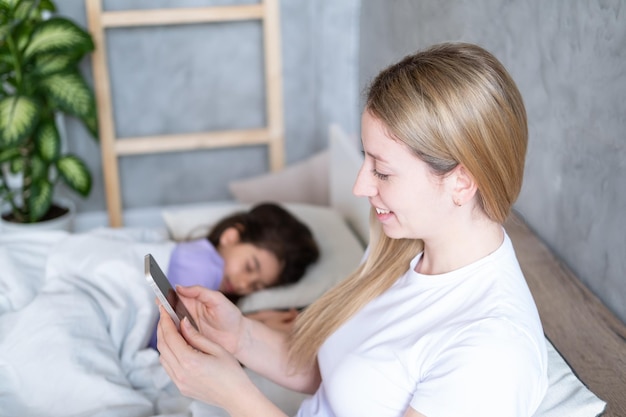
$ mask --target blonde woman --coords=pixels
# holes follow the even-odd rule
[[[541,323],[510,242],[502,225],[521,189],[527,141],[526,112],[518,89],[501,63],[486,50],[472,44],[444,43],[410,56],[382,71],[371,84],[362,121],[362,141],[365,159],[354,186],[355,194],[368,198],[372,206],[371,243],[366,259],[353,274],[302,313],[291,336],[282,334],[244,317],[218,293],[195,287],[179,289],[200,325],[200,333],[184,323],[180,335],[166,314],[161,314],[159,337],[160,360],[183,394],[221,406],[233,416],[282,416],[282,412],[261,395],[240,368],[239,362],[284,386],[314,395],[301,404],[298,417],[323,416],[427,417],[448,416],[532,416],[547,389],[546,352]]]

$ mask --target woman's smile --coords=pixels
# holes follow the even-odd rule
[[[374,206],[374,207],[376,211],[376,216],[378,220],[382,223],[389,219],[393,216],[393,212],[389,210],[379,208]]]

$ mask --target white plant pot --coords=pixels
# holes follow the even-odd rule
[[[32,223],[17,223],[6,221],[0,217],[0,231],[3,233],[11,233],[28,232],[48,230],[59,230],[66,231],[70,233],[73,232],[73,224],[76,213],[76,209],[75,205],[71,200],[63,198],[55,198],[55,204],[70,209],[65,215],[54,219]]]

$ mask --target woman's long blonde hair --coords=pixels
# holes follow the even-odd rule
[[[460,164],[470,172],[478,186],[476,198],[478,207],[492,220],[500,223],[504,222],[521,189],[528,136],[526,114],[522,98],[513,80],[499,61],[491,54],[479,46],[463,43],[443,43],[409,56],[382,71],[374,80],[369,89],[365,110],[383,122],[390,137],[402,142],[419,158],[427,163],[436,174],[444,175]],[[373,210],[370,219],[370,251],[366,260],[351,275],[312,304],[298,319],[290,340],[290,359],[296,368],[309,366],[314,362],[320,346],[341,325],[370,301],[388,289],[409,267],[410,260],[423,249],[423,241],[408,239],[391,239],[383,233],[379,222],[374,219]]]

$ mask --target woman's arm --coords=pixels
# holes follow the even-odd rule
[[[161,316],[158,328],[158,346],[160,353],[160,360],[163,366],[183,395],[222,407],[233,417],[254,417],[261,415],[272,417],[287,417],[284,413],[268,400],[251,381],[245,373],[237,360],[225,349],[201,335],[191,326],[186,317],[181,324],[181,330],[191,342],[189,345],[177,330],[172,320],[162,307],[160,307]],[[242,395],[245,401],[241,401]]]
[[[317,363],[312,364],[309,369],[297,370],[290,368],[288,363],[287,342],[288,333],[274,329],[254,319],[243,318],[244,330],[241,338],[240,349],[234,353],[236,358],[249,368],[278,384],[296,391],[303,392],[311,394],[315,392],[321,381]]]
[[[197,323],[201,334],[196,335],[192,332],[186,332],[184,326],[181,330],[187,341],[197,349],[203,350],[190,342],[200,343],[198,338],[204,337],[224,348],[238,360],[246,366],[280,385],[293,390],[310,393],[316,390],[321,380],[317,364],[313,364],[309,369],[295,371],[288,367],[287,352],[287,334],[270,328],[259,322],[243,317],[239,309],[219,292],[208,290],[202,287],[179,287],[178,292]]]

